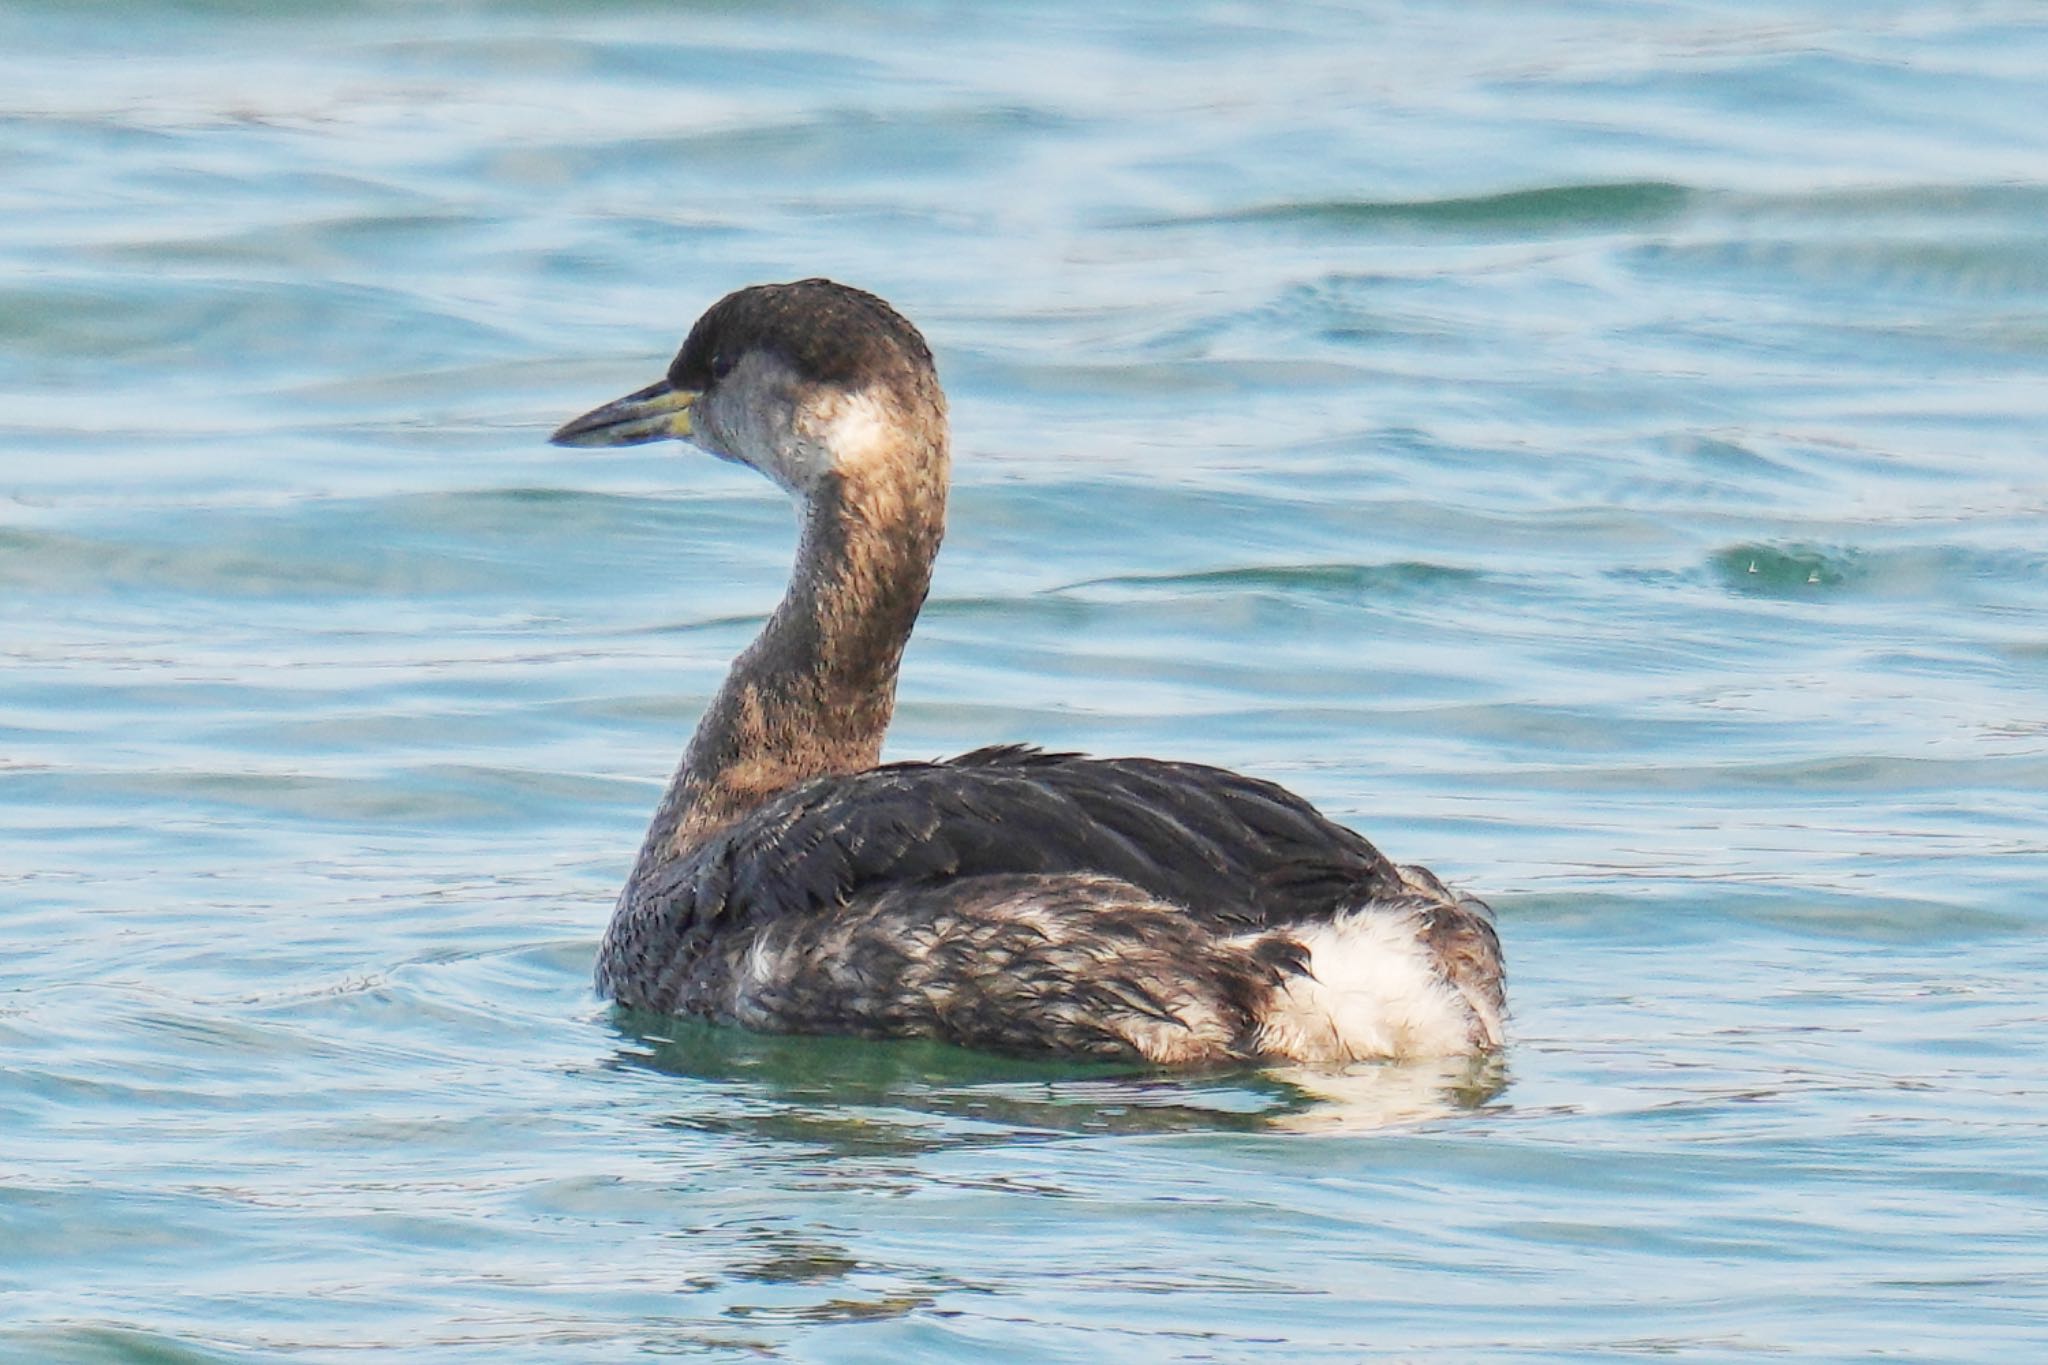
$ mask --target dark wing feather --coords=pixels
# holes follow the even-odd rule
[[[666,1008],[712,939],[747,926],[837,906],[891,888],[982,876],[1083,874],[1112,877],[1184,909],[1191,919],[1217,933],[1328,918],[1347,905],[1404,894],[1400,872],[1363,837],[1324,818],[1305,801],[1275,785],[1209,766],[1139,758],[1101,759],[998,745],[938,763],[903,763],[806,783],[776,796],[684,857],[627,887],[600,954],[599,983],[627,1002]]]

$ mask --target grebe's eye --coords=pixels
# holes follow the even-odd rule
[[[712,357],[710,364],[711,373],[714,379],[723,379],[730,373],[734,366],[734,361],[729,355],[718,353]]]

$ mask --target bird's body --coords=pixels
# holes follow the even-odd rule
[[[1190,1064],[1265,1057],[1321,1062],[1484,1051],[1502,1042],[1503,970],[1489,911],[1417,867],[1402,867],[1283,788],[1213,767],[1140,758],[1096,759],[1004,745],[943,762],[879,765],[902,649],[922,604],[942,531],[948,459],[943,397],[923,338],[880,299],[825,280],[740,290],[714,306],[694,328],[664,382],[571,422],[555,435],[564,444],[617,444],[677,435],[767,472],[803,503],[803,532],[790,591],[708,708],[652,825],[599,952],[598,986],[623,1005],[776,1031],[935,1037],[974,1047]]]

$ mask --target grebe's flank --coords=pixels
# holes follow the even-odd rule
[[[1489,910],[1418,867],[1399,865],[1280,786],[1210,766],[1146,758],[1094,758],[1005,744],[940,762],[879,764],[903,650],[924,600],[943,532],[950,457],[945,402],[929,348],[916,329],[878,297],[824,279],[742,289],[717,302],[694,326],[664,380],[563,425],[555,443],[597,447],[678,438],[767,474],[801,504],[801,540],[787,593],[712,700],[656,813],[599,951],[597,985],[623,1005],[771,1031],[931,1037],[979,1048],[1195,1064],[1259,1057],[1322,1063],[1487,1051],[1502,1044],[1504,967]]]

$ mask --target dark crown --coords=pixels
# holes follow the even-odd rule
[[[876,382],[912,385],[933,372],[931,351],[916,328],[879,297],[826,279],[814,278],[790,283],[751,286],[731,293],[707,310],[698,320],[668,370],[669,381],[679,388],[703,390],[747,352],[759,349],[781,356],[803,379],[855,389]]]

